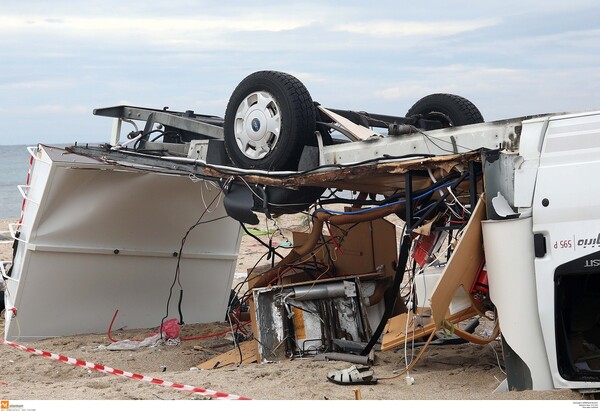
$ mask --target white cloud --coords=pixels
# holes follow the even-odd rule
[[[417,99],[429,94],[442,92],[455,94],[492,92],[504,84],[521,84],[527,82],[527,75],[524,71],[510,68],[460,65],[459,64],[442,67],[425,67],[414,71],[414,77],[410,80],[403,81],[393,86],[375,91],[374,95],[383,99],[391,101],[398,100]]]
[[[59,19],[49,19],[43,16],[0,16],[0,32],[19,30],[25,30],[52,31],[59,30],[65,33],[84,35],[95,35],[99,34],[115,36],[125,34],[132,34],[159,38],[166,36],[184,41],[189,36],[193,36],[199,33],[217,33],[247,31],[258,31],[275,32],[295,29],[309,25],[314,21],[290,17],[274,16],[267,13],[258,13],[254,15],[249,15],[242,19],[237,19],[209,16],[180,17],[176,18],[125,17],[67,17]]]
[[[416,99],[418,98],[434,92],[434,86],[421,82],[417,83],[413,81],[409,82],[405,82],[401,84],[375,92],[375,96],[380,97],[386,100],[395,100]]]
[[[428,22],[422,21],[380,20],[352,22],[335,26],[334,30],[356,34],[386,37],[392,36],[397,37],[420,36],[435,37],[452,35],[498,24],[501,19],[482,19],[484,20],[448,21],[438,21]]]
[[[51,80],[32,79],[23,81],[9,82],[0,83],[0,90],[14,91],[25,90],[35,91],[64,90],[73,87],[76,83],[76,81],[67,79]]]
[[[60,59],[90,53],[94,51],[102,53],[128,52],[139,55],[143,49],[149,52],[176,53],[196,53],[202,51],[242,50],[244,51],[283,47],[287,45],[277,39],[277,34],[309,27],[315,20],[306,16],[284,15],[269,11],[237,17],[224,17],[209,15],[182,17],[149,17],[133,16],[113,17],[73,16],[50,20],[42,16],[0,16],[0,43],[5,50],[19,56],[34,53],[41,57]],[[254,41],[250,37],[264,35]]]
[[[33,115],[40,114],[50,114],[54,115],[57,114],[61,115],[86,114],[90,114],[90,110],[87,106],[79,105],[69,106],[57,104],[50,104],[46,105],[41,105],[32,107],[29,113]]]

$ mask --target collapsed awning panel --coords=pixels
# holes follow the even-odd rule
[[[99,168],[93,160],[79,162],[56,156],[57,152],[41,147],[32,169],[32,185],[26,205],[21,234],[7,296],[18,310],[16,319],[8,312],[4,338],[26,340],[88,332],[105,332],[116,308],[120,313],[114,328],[136,328],[156,326],[166,314],[170,286],[174,283],[180,248],[187,231],[196,223],[201,222],[186,238],[180,261],[180,275],[170,302],[169,315],[176,317],[180,282],[184,292],[182,307],[185,321],[197,323],[219,321],[224,318],[236,262],[240,238],[240,225],[225,215],[219,189],[202,180],[192,180],[187,177],[139,171],[132,172],[105,165]]]

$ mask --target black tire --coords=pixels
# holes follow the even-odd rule
[[[296,170],[303,148],[308,141],[313,139],[316,126],[315,108],[309,92],[299,80],[290,74],[273,71],[262,71],[251,74],[241,81],[232,94],[226,109],[224,125],[224,144],[229,157],[236,166],[248,169],[279,170]],[[278,134],[275,138],[275,133],[266,134],[265,130],[269,128],[269,121],[260,122],[261,114],[253,114],[267,112],[267,116],[278,109],[280,117],[277,121],[280,126]],[[250,97],[263,91],[273,102],[266,110],[252,109],[245,111],[244,107],[253,107]],[[261,142],[263,149],[251,146],[256,143],[255,138]],[[244,116],[238,115],[239,110]]]
[[[406,117],[421,116],[428,120],[436,120],[442,123],[442,127],[446,127],[459,126],[484,122],[483,116],[474,104],[466,98],[457,95],[440,93],[426,96],[415,103],[407,112]]]

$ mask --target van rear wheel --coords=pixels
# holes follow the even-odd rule
[[[428,95],[424,97],[415,103],[407,112],[406,117],[420,116],[427,120],[436,120],[442,124],[442,128],[466,125],[484,122],[483,116],[474,104],[466,98],[457,95],[440,93]]]

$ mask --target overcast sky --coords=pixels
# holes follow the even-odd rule
[[[458,93],[476,103],[487,121],[545,112],[600,109],[600,3],[596,1],[455,1],[387,2],[346,0],[333,2],[215,1],[172,0],[161,2],[111,0],[93,1],[38,1],[2,1],[0,19],[0,144],[108,142],[112,120],[91,115],[94,108],[122,104],[171,109],[223,116],[231,92],[246,75],[259,70],[277,70],[292,73],[306,85],[313,99],[329,107],[403,115],[417,99],[434,92]]]

